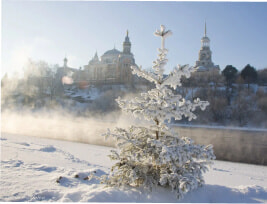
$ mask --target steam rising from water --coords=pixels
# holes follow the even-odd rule
[[[73,141],[115,147],[115,141],[111,138],[105,141],[105,140],[102,134],[107,132],[108,128],[112,129],[116,127],[126,127],[130,125],[140,125],[140,121],[137,121],[129,115],[122,115],[118,112],[114,112],[104,116],[100,114],[92,114],[91,117],[78,117],[66,112],[66,111],[34,113],[29,111],[19,112],[6,111],[2,112],[1,131],[8,133],[31,136]],[[216,157],[220,160],[225,160],[258,164],[265,165],[267,164],[266,150],[266,130],[253,130],[209,128],[207,127],[184,127],[174,126],[174,129],[180,137],[184,136],[192,138],[196,143],[205,145],[209,144],[213,144]]]
[[[84,117],[79,117],[71,115],[70,113],[62,112],[44,113],[46,112],[39,113],[25,112],[27,111],[16,113],[18,112],[6,111],[2,113],[1,132],[23,135],[56,139],[73,141],[93,144],[100,145],[110,146],[114,146],[114,142],[111,138],[105,141],[105,138],[101,135],[106,132],[108,128],[112,129],[116,127],[126,127],[136,122],[130,115],[120,115],[117,111],[104,116],[95,114],[88,118]]]

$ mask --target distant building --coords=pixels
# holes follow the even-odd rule
[[[73,84],[74,75],[75,76],[77,75],[79,71],[78,69],[69,67],[67,63],[68,63],[66,56],[63,60],[63,65],[62,67],[58,67],[57,70],[56,75],[55,73],[56,83],[55,81],[57,88],[58,86],[58,91],[59,89],[61,93],[63,93],[64,87],[64,85],[66,85],[68,86]]]
[[[135,65],[135,60],[133,55],[131,52],[131,43],[129,39],[128,30],[125,39],[123,43],[123,48],[122,52],[114,48],[107,51],[99,58],[96,52],[95,55],[89,62],[88,65],[84,65],[84,73],[89,83],[94,84],[129,84],[133,82],[133,77],[130,66]]]
[[[67,76],[73,76],[73,74],[78,72],[79,70],[75,68],[69,67],[67,63],[68,61],[66,57],[65,57],[63,61],[64,62],[62,67],[60,67],[57,69],[57,73],[60,77]]]
[[[67,58],[64,59],[64,65],[58,68],[58,76],[62,78],[63,76],[67,76],[72,77],[75,83],[85,82],[85,81],[89,84],[133,84],[136,78],[132,73],[131,68],[132,65],[136,65],[134,57],[131,51],[131,43],[128,35],[128,31],[127,31],[125,39],[123,43],[123,49],[124,50],[120,51],[114,48],[107,51],[99,58],[97,53],[95,53],[94,57],[90,60],[88,64],[84,66],[84,69],[81,68],[79,69],[68,67],[67,62]]]
[[[206,31],[207,31],[206,26],[206,21],[205,24],[205,28],[204,37],[202,37],[201,42],[201,48],[199,52],[199,56],[197,61],[196,62],[195,66],[194,66],[198,72],[213,71],[220,71],[219,65],[214,65],[214,63],[212,61],[212,53],[210,49],[210,40],[207,36]]]

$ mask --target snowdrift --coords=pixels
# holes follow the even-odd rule
[[[203,202],[207,203],[214,202],[237,202],[248,203],[267,202],[267,166],[252,165],[219,161],[215,161],[215,164],[209,172],[204,175],[206,183],[203,187],[187,194],[184,199],[178,201],[173,193],[167,188],[154,188],[151,193],[143,189],[126,187],[122,188],[107,188],[96,179],[89,180],[85,178],[94,171],[96,175],[102,175],[107,173],[112,164],[107,156],[112,148],[71,142],[9,134],[2,133],[1,138],[1,182],[0,201],[46,201],[69,202],[176,202]]]

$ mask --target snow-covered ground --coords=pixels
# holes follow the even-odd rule
[[[1,180],[0,201],[53,201],[64,202],[68,201],[75,202],[174,202],[203,202],[207,203],[212,202],[267,202],[267,166],[250,165],[246,164],[216,161],[209,172],[205,174],[206,185],[194,191],[187,194],[184,199],[178,201],[173,193],[169,189],[157,187],[151,193],[143,189],[126,187],[120,189],[116,188],[107,187],[96,180],[84,180],[90,173],[95,171],[97,175],[102,175],[108,172],[112,164],[107,156],[111,148],[107,147],[78,143],[34,137],[29,137],[2,133],[1,138]],[[61,176],[60,183],[55,182]]]

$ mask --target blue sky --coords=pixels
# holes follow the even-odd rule
[[[75,1],[10,1],[2,0],[2,75],[6,72],[21,71],[24,63],[28,58],[46,61],[50,64],[57,64],[62,65],[65,54],[69,60],[69,66],[77,68],[87,64],[97,50],[99,57],[106,51],[116,47],[120,51],[128,28],[133,53],[137,64],[146,68],[151,67],[153,61],[156,57],[157,49],[160,45],[160,40],[152,34],[162,23],[174,34],[166,40],[166,46],[169,50],[168,58],[169,62],[166,68],[166,74],[177,64],[187,64],[194,65],[198,57],[198,52],[200,48],[200,40],[204,33],[204,23],[207,22],[207,34],[211,41],[212,59],[214,63],[220,65],[222,71],[228,63],[234,66],[240,70],[248,63],[258,69],[267,68],[267,2],[141,2],[115,2]]]

